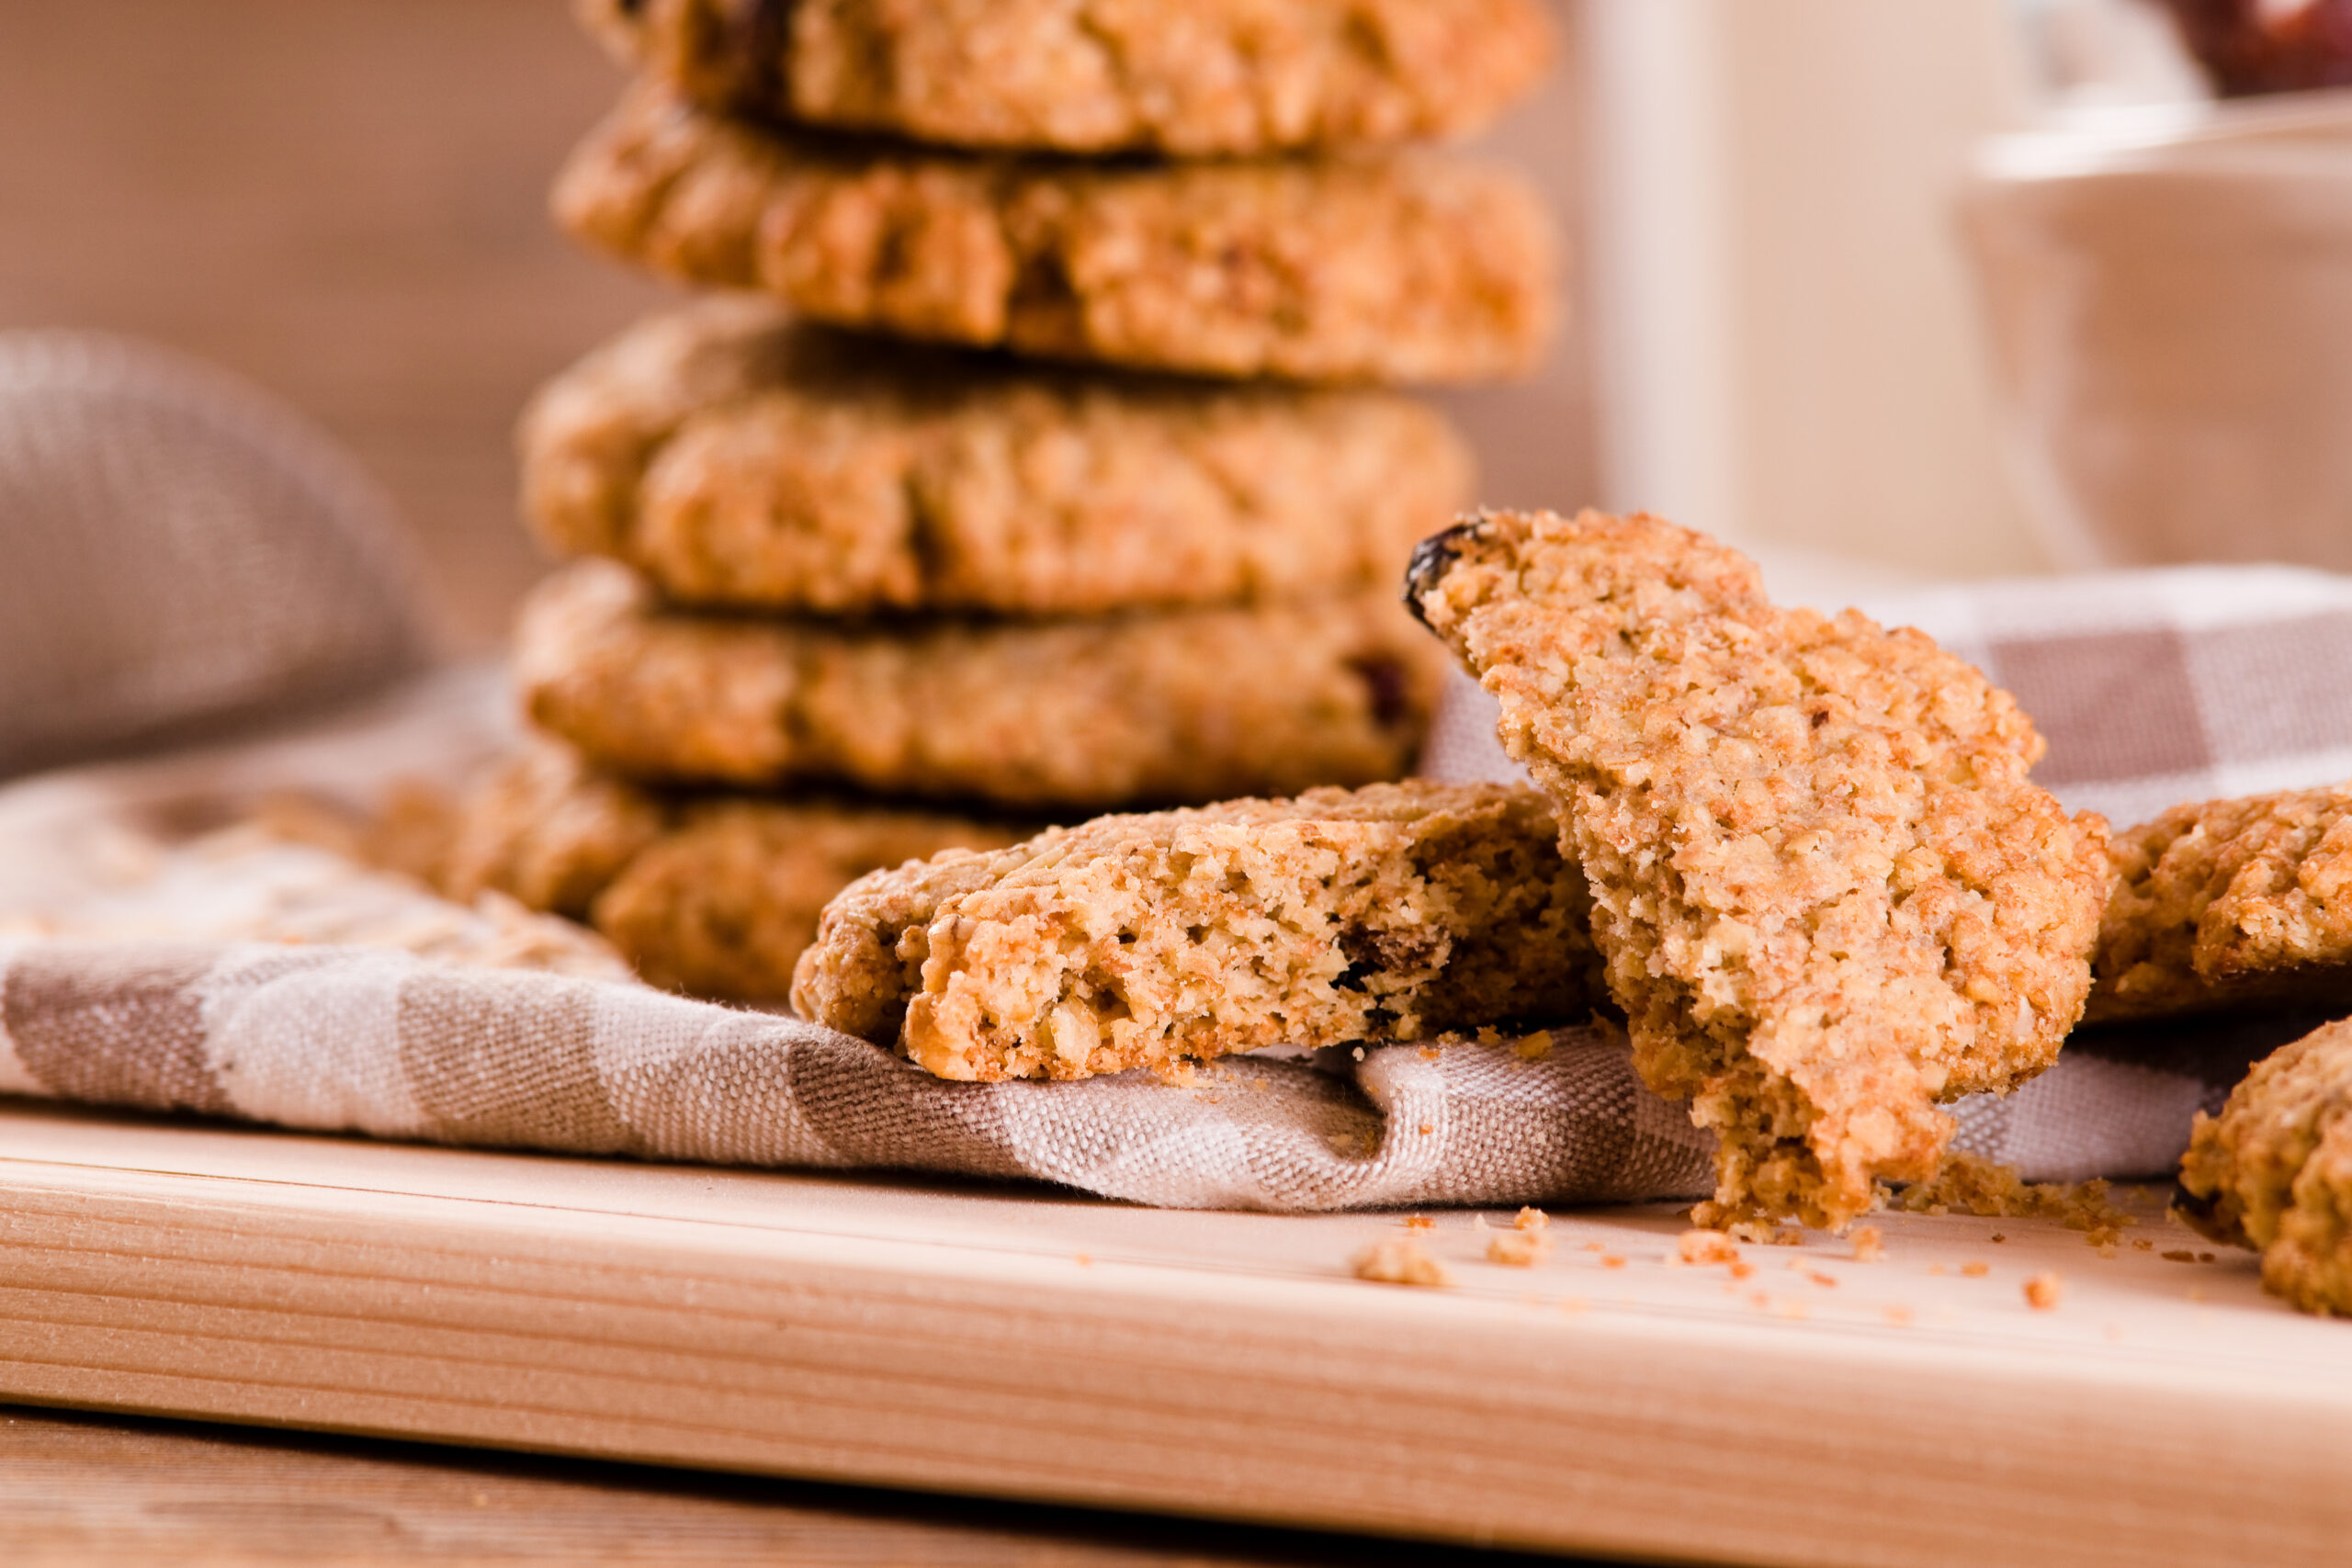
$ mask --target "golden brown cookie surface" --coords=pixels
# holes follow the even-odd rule
[[[875,628],[694,615],[664,609],[642,581],[613,562],[587,561],[567,568],[543,584],[526,607],[516,638],[516,674],[533,718],[611,772],[638,778],[762,788],[818,782],[1040,813],[1367,783],[1400,775],[1414,759],[1441,671],[1442,655],[1385,593],[1090,621],[944,624]]]
[[[2289,1003],[2352,1004],[2352,784],[2184,805],[2117,836],[2109,852],[2116,876],[2095,958],[2096,983],[2086,1016],[2094,1020],[2144,1018],[2218,1010],[2236,1005]]]
[[[2007,1089],[2046,1067],[2081,1009],[2106,875],[2103,822],[2072,819],[2026,775],[2041,742],[2008,696],[1916,631],[1885,631],[1853,611],[1834,618],[1772,606],[1753,565],[1735,551],[1653,518],[1486,513],[1427,542],[1408,586],[1419,612],[1502,703],[1501,739],[1553,799],[1589,880],[1611,989],[1629,1015],[1639,1070],[1657,1091],[1694,1100],[1694,1118],[1721,1134],[1717,1218],[1788,1214],[1839,1225],[1867,1209],[1877,1178],[1918,1180],[1931,1172],[1952,1125],[1936,1103],[1973,1090]]]
[[[933,609],[1028,615],[1090,614],[1138,607],[1245,602],[1391,582],[1415,543],[1468,501],[1473,463],[1442,414],[1393,393],[1224,388],[1010,366],[990,357],[875,343],[795,323],[785,307],[741,296],[706,300],[646,319],[542,389],[522,425],[526,508],[543,541],[563,554],[611,555],[640,569],[675,604],[838,614]]]
[[[599,774],[568,747],[542,740],[509,759],[470,794],[443,884],[451,894],[469,899],[485,887],[505,893],[530,908],[567,914],[594,926],[651,985],[725,1000],[778,1005],[788,997],[794,965],[815,933],[820,911],[844,886],[869,872],[957,848],[992,848],[1016,840],[1022,829],[1006,824],[876,803],[742,797],[670,798]]]
[[[2338,1021],[2282,1047],[2256,1066],[2232,1093],[2219,1118],[2199,1114],[2180,1172],[2179,1216],[2213,1239],[2261,1251],[2264,1286],[2307,1313],[2352,1314],[2352,1021]]]
[[[830,906],[793,988],[803,1015],[902,1049],[929,1072],[950,1078],[1076,1077],[1274,1045],[1415,1039],[1508,1020],[1580,1021],[1600,992],[1583,886],[1540,795],[1524,788],[1408,783],[1153,814],[1104,817],[991,853],[956,853],[860,879]]]
[[[844,0],[581,0],[583,16],[623,53],[715,107],[927,141],[1079,152],[1154,151],[1192,156],[1229,155],[1464,133],[1481,126],[1540,79],[1554,53],[1552,31],[1537,0],[935,0],[918,6]]]
[[[1034,356],[1211,375],[1328,382],[1476,380],[1526,373],[1537,365],[1554,323],[1555,240],[1539,198],[1510,172],[1441,154],[1131,166],[953,155],[754,128],[640,88],[576,150],[557,183],[555,212],[574,237],[685,283],[765,290],[812,319],[918,339],[1010,349]]]

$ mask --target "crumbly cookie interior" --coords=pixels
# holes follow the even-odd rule
[[[1979,1089],[2005,1089],[2046,1067],[2081,1008],[2106,877],[2103,821],[2068,818],[2026,774],[2041,744],[2010,697],[1917,631],[1885,631],[1853,611],[1834,618],[1770,605],[1754,565],[1736,552],[1654,518],[1488,513],[1432,540],[1415,563],[1414,602],[1502,703],[1501,739],[1553,799],[1589,880],[1611,988],[1628,1015],[1641,1076],[1720,1134],[1718,1189],[1705,1223],[1787,1216],[1838,1226],[1870,1208],[1876,1179],[1919,1180],[1932,1172],[1951,1129],[1936,1102]]]
[[[1267,1046],[1416,1039],[1500,1021],[1579,1017],[1599,995],[1583,882],[1539,795],[1523,789],[1413,784],[1310,792],[1293,801],[1245,801],[1198,810],[1099,818],[993,855],[956,854],[861,880],[832,904],[796,979],[795,1006],[817,1021],[900,1046],[929,1072],[952,1078],[1076,1077]]]

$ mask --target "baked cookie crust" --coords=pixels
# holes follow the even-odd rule
[[[845,615],[927,609],[1036,615],[1262,600],[1390,581],[1416,543],[1470,500],[1474,466],[1465,445],[1436,411],[1396,394],[1221,387],[1012,366],[993,357],[877,343],[795,322],[787,308],[752,297],[717,297],[646,319],[544,387],[525,415],[520,434],[526,512],[545,545],[563,555],[606,555],[629,562],[679,604]]]
[[[956,848],[991,849],[1018,840],[1024,828],[946,814],[866,803],[725,797],[672,798],[599,774],[566,746],[542,740],[505,760],[469,794],[441,880],[445,893],[469,901],[486,888],[506,893],[526,907],[582,920],[603,934],[649,984],[721,1000],[780,1006],[789,995],[794,965],[813,937],[824,904],[859,875]]]
[[[1953,1128],[1936,1102],[1977,1090],[2005,1090],[2048,1066],[2082,1007],[2107,875],[2103,821],[2067,816],[2026,776],[2042,744],[2011,698],[1916,630],[1886,631],[1852,610],[1833,618],[1770,604],[1755,566],[1735,551],[1655,518],[1498,513],[1476,516],[1424,544],[1408,581],[1408,600],[1501,704],[1500,739],[1554,801],[1592,889],[1597,937],[1645,1081],[1722,1137],[1711,1223],[1785,1215],[1838,1227],[1871,1207],[1875,1180],[1928,1178]]]
[[[1442,659],[1385,593],[1097,621],[939,624],[885,628],[690,615],[663,608],[644,581],[614,562],[586,561],[563,570],[536,591],[522,615],[515,645],[516,675],[533,721],[623,777],[754,787],[825,781],[892,794],[979,801],[1027,812],[1209,799],[1396,777],[1411,763],[1433,701]]]
[[[1550,67],[1557,46],[1544,9],[1534,0],[933,0],[919,6],[854,0],[580,0],[577,9],[620,54],[715,107],[931,142],[1073,152],[1155,152],[1186,156],[1242,155],[1470,133],[1530,90]]]
[[[1461,382],[1528,373],[1538,363],[1554,324],[1555,240],[1539,197],[1510,171],[1439,154],[1159,165],[967,156],[853,141],[722,118],[654,87],[638,89],[571,154],[553,194],[556,217],[579,240],[688,284],[765,290],[817,321],[925,340],[1007,348],[1035,356],[1229,377],[1272,377],[1307,381]]]
[[[2248,1005],[2352,1005],[2352,784],[2184,805],[2117,836],[2109,852],[2116,881],[2101,927],[2087,1019],[2100,1021],[2190,1014]]]
[[[2181,1168],[2176,1213],[2214,1240],[2260,1250],[2264,1287],[2307,1313],[2352,1314],[2352,1021],[2338,1021],[2282,1047],[2254,1067],[2231,1095],[2218,1119],[2199,1112]]]
[[[899,1048],[924,1069],[948,1079],[1072,1078],[1277,1045],[1417,1039],[1504,1021],[1582,1019],[1600,992],[1583,885],[1540,795],[1522,788],[1411,783],[1159,813],[1101,818],[997,852],[955,852],[859,880],[833,901],[798,969],[793,1004],[808,1018]]]

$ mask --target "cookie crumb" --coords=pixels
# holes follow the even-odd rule
[[[2211,1252],[2200,1252],[2196,1255],[2196,1262],[2209,1264],[2216,1261],[2216,1255]]]
[[[1595,1253],[1604,1253],[1606,1249],[1605,1244],[1598,1241],[1589,1241],[1582,1245],[1585,1251]]]
[[[2132,1245],[2134,1250],[2143,1251],[2150,1251],[2154,1249],[2154,1242],[2145,1238],[2132,1238]]]
[[[2058,1274],[2046,1272],[2030,1277],[2023,1285],[2023,1294],[2030,1306],[2036,1310],[2053,1310],[2060,1303],[2064,1291],[2063,1281]]]
[[[1855,1261],[1866,1263],[1879,1261],[1883,1256],[1883,1234],[1877,1226],[1862,1226],[1854,1231],[1852,1258]]]
[[[1750,1278],[1756,1271],[1754,1267],[1743,1261],[1733,1261],[1728,1268],[1728,1271],[1733,1280],[1737,1280]]]
[[[1735,1241],[1758,1245],[1782,1246],[1801,1246],[1803,1241],[1803,1231],[1800,1227],[1779,1225],[1749,1220],[1740,1220],[1724,1227],[1724,1233]]]
[[[1412,1214],[1405,1217],[1402,1222],[1403,1226],[1408,1230],[1424,1231],[1435,1229],[1435,1221],[1430,1216],[1419,1214]]]
[[[1432,1135],[1435,1130],[1432,1123],[1424,1122],[1419,1124],[1417,1128],[1418,1135],[1425,1137]]]
[[[1994,1244],[2005,1244],[2007,1238],[2004,1233],[1995,1232],[1988,1237],[1989,1241]]]
[[[1981,1261],[1971,1261],[1961,1265],[1960,1273],[1963,1276],[1973,1278],[1981,1278],[1989,1274],[1989,1265]]]
[[[1419,1054],[1421,1059],[1428,1062],[1436,1062],[1441,1059],[1442,1054],[1438,1048],[1430,1046],[1424,1046],[1419,1049]]]
[[[2195,1253],[2187,1249],[2169,1249],[2158,1254],[2165,1260],[2184,1264],[2196,1262]]]
[[[1621,1256],[1604,1254],[1600,1259],[1600,1265],[1606,1269],[1621,1269],[1626,1266],[1627,1259]]]
[[[1550,1253],[1552,1244],[1549,1237],[1535,1234],[1521,1232],[1497,1233],[1489,1238],[1486,1251],[1487,1260],[1500,1265],[1523,1268],[1532,1267]]]
[[[1826,1288],[1835,1288],[1840,1283],[1835,1277],[1815,1270],[1807,1270],[1804,1275],[1810,1281],[1818,1286]]]
[[[1352,1269],[1357,1278],[1374,1282],[1428,1287],[1446,1287],[1453,1282],[1447,1271],[1409,1238],[1389,1236],[1355,1257]]]
[[[1729,1236],[1723,1231],[1705,1228],[1695,1228],[1684,1231],[1678,1239],[1677,1249],[1679,1259],[1685,1264],[1700,1265],[1736,1263],[1740,1260],[1739,1254]]]
[[[1549,1217],[1544,1212],[1531,1206],[1523,1206],[1514,1217],[1513,1224],[1516,1228],[1522,1231],[1543,1230],[1549,1225]]]
[[[1540,1061],[1549,1058],[1553,1050],[1553,1042],[1549,1032],[1539,1032],[1522,1038],[1513,1045],[1513,1054],[1522,1061]]]

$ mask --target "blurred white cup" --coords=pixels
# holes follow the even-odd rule
[[[2223,105],[2185,105],[2116,113],[2062,130],[1995,138],[1985,145],[1961,209],[1986,313],[2008,455],[2047,545],[2068,566],[2215,560],[2285,560],[2352,570],[2352,91]]]

